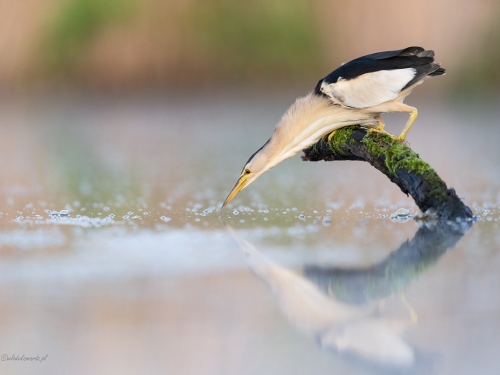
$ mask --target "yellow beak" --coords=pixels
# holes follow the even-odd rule
[[[221,208],[221,209],[233,199],[248,183],[249,178],[254,174],[252,173],[248,173],[250,174],[245,174],[241,175],[230,193],[224,202]]]

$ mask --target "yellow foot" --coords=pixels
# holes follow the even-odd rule
[[[334,135],[336,131],[335,129],[334,131],[330,133],[325,135],[321,138],[324,143],[328,143],[329,144]]]
[[[401,142],[401,143],[405,141],[405,137],[407,136],[403,136],[401,135],[399,136],[392,136],[394,140],[395,139],[397,141]]]
[[[387,132],[384,128],[385,127],[375,126],[377,127],[372,127],[368,128],[368,131],[371,132],[375,132],[385,134],[391,137],[392,138],[397,138],[397,137]]]
[[[385,134],[392,138],[393,139],[400,142],[404,142],[405,140],[405,136],[401,135],[397,136],[393,135],[392,134],[388,132],[382,127],[376,126],[378,127],[371,127],[367,130],[370,132],[375,132]]]
[[[411,320],[414,324],[417,323],[418,319],[418,316],[416,312],[406,298],[405,294],[403,293],[401,293],[400,297],[403,304],[405,305],[409,312]]]

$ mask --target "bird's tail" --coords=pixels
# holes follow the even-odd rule
[[[444,75],[446,72],[447,71],[443,68],[438,65],[440,64],[434,64],[439,66],[438,67],[435,71],[434,71],[428,74],[430,76],[435,76]]]

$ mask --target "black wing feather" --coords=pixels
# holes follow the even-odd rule
[[[321,87],[323,82],[327,84],[336,83],[340,77],[346,81],[367,73],[371,73],[382,70],[392,70],[410,68],[416,69],[416,75],[402,90],[412,85],[427,75],[437,75],[444,74],[444,69],[438,64],[434,63],[434,52],[420,47],[409,47],[404,49],[391,51],[380,52],[360,57],[344,64],[319,81],[314,91],[318,95],[324,96]]]

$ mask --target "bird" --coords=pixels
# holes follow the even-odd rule
[[[379,52],[360,57],[345,63],[319,81],[313,90],[303,97],[298,98],[283,115],[268,141],[251,156],[245,164],[238,180],[224,202],[222,208],[228,204],[237,194],[264,173],[286,159],[291,157],[325,137],[330,138],[335,130],[352,125],[360,125],[373,131],[387,134],[398,141],[403,142],[418,115],[417,109],[404,103],[405,98],[411,93],[414,88],[429,78],[445,74],[445,69],[438,63],[434,62],[434,51],[414,46],[398,50]],[[398,137],[388,133],[384,129],[385,123],[379,115],[392,112],[405,112],[409,114],[409,119]]]

